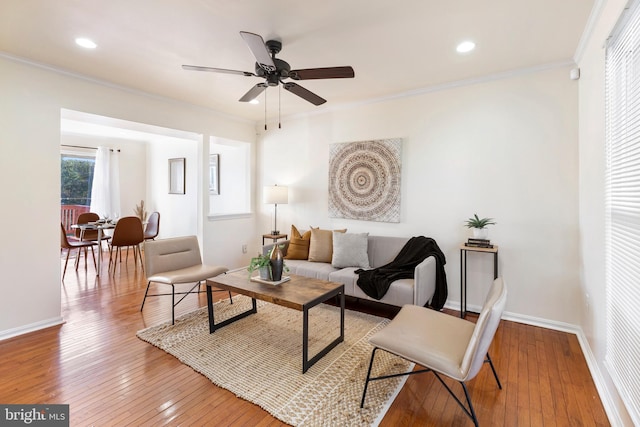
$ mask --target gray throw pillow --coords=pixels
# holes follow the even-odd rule
[[[367,249],[368,247],[368,233],[345,233],[333,232],[333,243],[332,266],[336,268],[357,267],[365,269],[370,269]]]

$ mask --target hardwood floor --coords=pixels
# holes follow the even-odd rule
[[[0,342],[0,353],[4,357],[0,367],[0,403],[60,403],[70,405],[71,426],[170,425],[277,426],[284,425],[257,406],[235,397],[232,393],[218,387],[168,354],[136,338],[135,331],[170,320],[170,297],[148,299],[143,313],[139,309],[146,283],[140,266],[134,267],[132,257],[112,274],[106,272],[108,261],[104,265],[103,275],[97,279],[92,264],[85,270],[83,261],[77,273],[70,264],[62,288],[62,312],[66,324]],[[499,391],[488,366],[483,367],[479,375],[468,384],[480,424],[486,426],[605,426],[609,424],[575,335],[502,321],[490,352],[504,388]],[[381,426],[471,426],[471,422],[431,373],[410,376],[382,422]],[[190,296],[176,308],[176,317],[206,304],[205,294]],[[351,302],[348,307],[392,317],[396,310],[383,310],[377,305]],[[448,382],[454,390],[462,392],[457,384]],[[224,297],[225,293],[214,293],[218,299]]]

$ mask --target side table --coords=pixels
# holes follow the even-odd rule
[[[272,242],[277,242],[278,239],[285,239],[285,241],[288,237],[288,235],[286,234],[274,234],[276,235],[270,234],[265,234],[263,235],[262,236],[262,244],[264,247],[265,243],[265,239],[271,239],[274,241]]]
[[[467,311],[467,279],[466,275],[467,265],[467,253],[469,252],[492,253],[494,257],[494,279],[498,278],[498,246],[493,244],[493,248],[487,248],[467,246],[463,243],[460,247],[461,262],[460,260],[460,288],[461,302],[460,317],[464,318]]]

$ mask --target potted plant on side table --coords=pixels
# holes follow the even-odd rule
[[[486,227],[489,225],[494,225],[497,223],[491,218],[479,218],[477,214],[474,214],[474,216],[468,219],[465,223],[467,227],[473,229],[474,238],[479,239],[488,239],[488,231]]]

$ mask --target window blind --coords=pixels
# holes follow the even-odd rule
[[[636,425],[640,425],[640,9],[638,0],[632,0],[614,30],[606,48],[606,247],[607,345],[605,363],[617,389]]]

